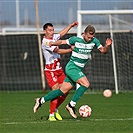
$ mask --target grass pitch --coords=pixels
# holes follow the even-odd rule
[[[117,95],[115,94],[110,98],[106,98],[101,94],[84,94],[82,98],[78,101],[76,108],[77,108],[77,113],[78,117],[77,119],[73,119],[65,109],[64,109],[66,105],[70,100],[73,94],[71,91],[67,98],[64,102],[60,107],[59,109],[61,116],[62,114],[63,119],[62,121],[52,122],[50,122],[47,120],[49,112],[49,102],[45,103],[38,111],[36,114],[33,114],[34,99],[37,97],[40,97],[44,95],[43,92],[0,92],[0,133],[64,133],[101,133],[105,132],[112,133],[129,133],[133,132],[133,93],[121,93]],[[78,113],[78,111],[79,107],[84,104],[88,104],[91,107],[93,111],[91,116],[87,118],[81,118]]]

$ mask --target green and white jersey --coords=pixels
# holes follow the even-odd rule
[[[82,68],[83,68],[87,62],[91,55],[91,51],[93,50],[94,46],[98,49],[102,46],[100,43],[100,42],[97,38],[93,37],[93,38],[90,42],[86,42],[84,41],[82,36],[78,37],[75,36],[71,37],[68,39],[67,40],[67,44],[70,45],[75,45],[74,50],[73,48],[72,54],[70,60],[70,61],[75,62],[73,63]]]

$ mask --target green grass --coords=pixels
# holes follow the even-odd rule
[[[106,98],[101,94],[84,94],[83,96],[78,102],[76,108],[77,106],[77,110],[81,105],[86,104],[90,105],[93,111],[91,116],[87,118],[81,118],[77,111],[78,117],[77,119],[73,119],[65,109],[64,109],[66,105],[70,100],[73,94],[73,92],[70,93],[67,98],[64,102],[60,107],[59,109],[63,119],[62,121],[53,122],[49,122],[47,119],[49,110],[49,102],[45,103],[38,111],[36,114],[33,114],[34,99],[37,97],[40,97],[44,95],[43,92],[9,92],[11,93],[4,92],[0,92],[0,133],[64,133],[97,133],[95,132],[100,133],[106,132],[111,133],[115,132],[116,133],[129,133],[133,132],[133,93],[121,93],[117,95],[115,94],[110,98]]]

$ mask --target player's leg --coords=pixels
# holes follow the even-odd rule
[[[36,98],[36,102],[34,107],[33,110],[35,114],[39,108],[40,106],[41,108],[41,105],[48,101],[49,101],[60,96],[62,96],[66,94],[71,90],[73,86],[72,87],[71,83],[65,82],[63,82],[62,87],[60,89],[54,90],[50,92],[46,95],[45,96],[40,98]]]
[[[66,94],[62,96],[60,96],[58,97],[53,100],[51,100],[50,105],[50,117],[53,117],[53,113],[54,111],[54,115],[57,120],[62,120],[62,118],[60,114],[59,113],[58,108],[63,102],[66,98],[67,94]],[[59,82],[57,83],[53,86],[52,85],[52,90],[55,90],[61,87],[63,82],[65,78],[65,75],[63,70],[62,69],[55,71],[53,75],[54,79],[54,80],[57,79],[56,82]]]
[[[39,98],[36,98],[35,101],[36,102],[33,109],[33,112],[36,113],[39,108],[40,106],[41,108],[41,105],[48,101],[52,100],[58,97],[59,96],[61,96],[65,94],[59,89],[55,90],[53,90],[48,93],[48,94],[43,97]]]
[[[62,120],[62,118],[60,114],[59,113],[58,107],[59,107],[66,98],[67,95],[62,95],[64,96],[60,96],[50,101],[50,110],[49,121],[53,121],[56,117],[57,120]],[[52,90],[57,90],[53,88]],[[59,89],[59,85],[58,83],[58,87]],[[56,85],[57,85],[57,84],[56,83]],[[55,85],[54,86],[55,88]],[[57,89],[57,86],[56,87]]]
[[[50,105],[49,114],[50,112],[48,120],[51,121],[56,121],[55,115],[55,111],[57,111],[56,108],[57,103],[58,101],[58,97],[50,101]],[[52,90],[56,90],[59,86],[59,84],[57,82],[52,88]]]
[[[70,102],[66,107],[66,108],[70,113],[73,118],[77,118],[75,110],[76,110],[75,107],[77,101],[81,98],[84,93],[88,88],[90,85],[90,84],[84,73],[83,73],[79,67],[73,65],[72,67],[67,67],[67,74],[71,80],[72,80],[78,83],[79,85],[80,83],[80,86],[76,91]],[[67,81],[68,80],[70,79],[65,79],[66,83]]]
[[[58,120],[62,120],[62,118],[60,114],[59,113],[59,108],[58,110],[59,107],[63,102],[66,98],[68,94],[64,94],[66,95],[60,96],[57,98],[57,103],[55,108],[56,108],[54,112],[55,118]]]
[[[73,97],[72,98],[72,99],[68,105],[66,107],[69,112],[71,111],[71,113],[70,113],[73,118],[77,118],[75,110],[77,110],[75,108],[77,101],[81,98],[84,93],[88,88],[90,84],[89,83],[86,77],[86,76],[83,77],[77,80],[78,81],[76,82],[80,84],[80,86],[76,91]]]
[[[71,106],[70,108],[67,104],[66,109],[67,110],[68,110],[70,114],[73,118],[77,118],[76,113],[76,108]],[[64,83],[67,84],[65,85],[69,84],[73,87],[74,85],[75,87],[76,83],[68,77],[67,76]],[[62,88],[61,87],[61,91],[65,93],[67,91],[67,87],[66,89]]]
[[[54,71],[55,72],[49,71],[45,71],[45,76],[47,80],[49,87],[53,89],[51,90],[55,90],[59,88],[58,77],[58,72]],[[62,118],[59,113],[56,107],[58,102],[58,97],[50,101],[50,112],[48,120],[51,121],[56,121],[55,114],[56,111],[56,117],[58,114],[58,120],[62,120]]]
[[[56,109],[55,116],[58,120],[61,120],[61,118],[58,112],[58,108],[63,102],[66,98],[66,96],[69,94],[64,94],[66,95],[61,96],[60,95],[57,99]],[[65,75],[63,70],[61,69],[57,71],[58,73],[58,79],[59,87],[60,89],[65,78]]]
[[[72,98],[71,102],[69,103],[73,106],[75,106],[77,101],[81,98],[85,91],[89,88],[90,84],[87,78],[85,77],[87,76],[85,76],[81,78],[76,81],[79,85],[80,83],[80,86],[76,91],[73,97]]]
[[[70,114],[73,118],[77,118],[76,112],[76,108],[75,108],[77,101],[81,98],[84,93],[88,88],[87,86],[90,84],[87,85],[87,81],[85,80],[88,78],[84,77],[81,77],[83,78],[78,79],[78,82],[76,82],[80,84],[80,86],[76,91],[73,97],[72,98],[72,99],[68,105],[67,104],[66,108],[69,112]],[[84,84],[83,85],[79,83],[83,82]]]

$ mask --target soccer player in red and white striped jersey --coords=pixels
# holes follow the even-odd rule
[[[48,45],[50,41],[54,42],[58,40],[62,37],[73,27],[78,25],[78,24],[77,20],[62,30],[57,34],[54,33],[54,27],[52,23],[47,23],[43,26],[44,36],[42,42],[42,47],[43,53],[45,60],[45,68],[44,70],[45,76],[49,86],[52,90],[56,90],[56,89],[60,88],[65,78],[65,75],[61,65],[60,58],[60,54],[64,54],[69,53],[73,50],[71,48],[65,49],[61,49],[57,46],[51,46],[51,47]],[[67,95],[62,96],[58,97],[55,99],[50,101],[50,110],[49,119],[47,120],[51,121],[62,120],[62,118],[59,113],[58,110],[58,108],[62,103],[65,99]]]

